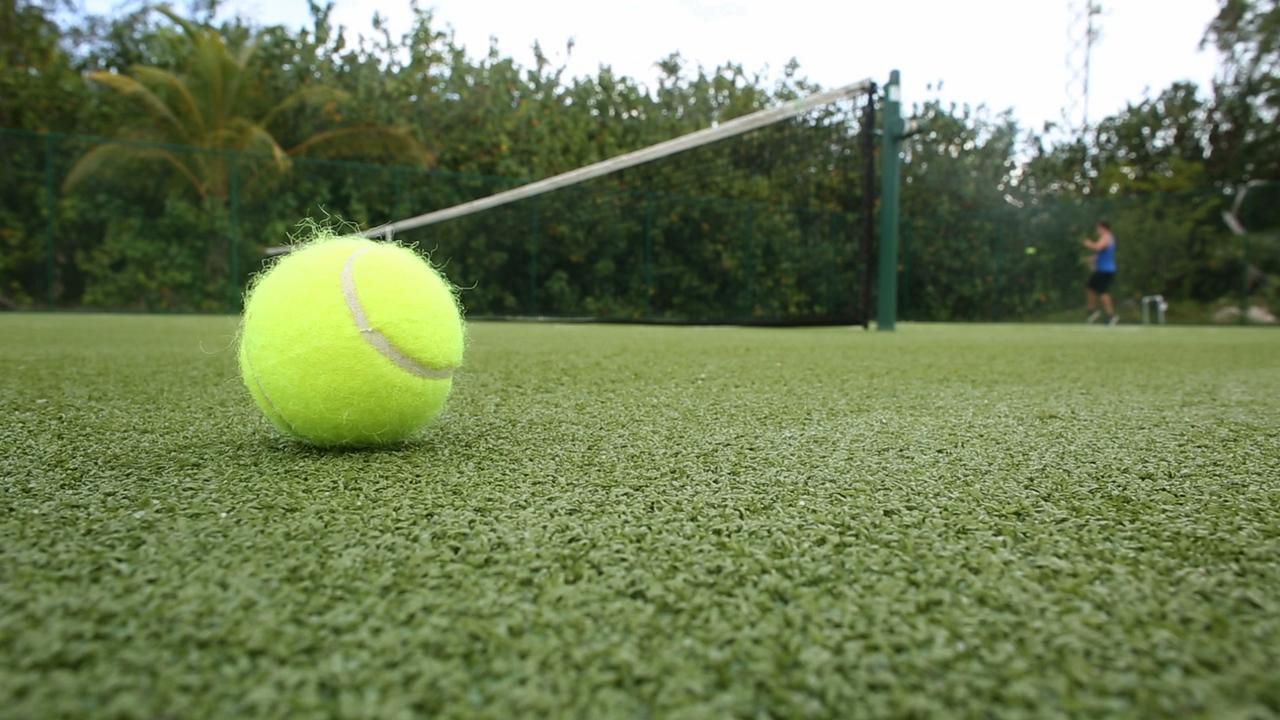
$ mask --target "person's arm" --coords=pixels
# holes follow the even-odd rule
[[[1092,241],[1086,238],[1082,241],[1085,247],[1095,252],[1103,250],[1112,244],[1112,238],[1110,234],[1100,236],[1097,240]]]

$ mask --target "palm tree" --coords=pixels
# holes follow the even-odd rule
[[[144,64],[131,67],[128,74],[95,71],[89,79],[133,101],[143,113],[120,130],[117,140],[96,146],[79,159],[69,172],[64,185],[69,189],[101,171],[143,159],[166,164],[204,200],[227,201],[233,173],[229,157],[233,152],[253,161],[255,172],[289,170],[292,157],[327,148],[360,149],[364,154],[392,156],[400,162],[428,165],[432,159],[424,147],[405,129],[368,125],[341,127],[320,131],[286,149],[272,132],[276,123],[289,111],[308,106],[332,106],[349,101],[344,92],[324,85],[304,86],[262,112],[253,91],[250,66],[257,45],[253,40],[234,51],[214,28],[192,24],[164,6],[156,9],[178,25],[190,46],[180,73]]]

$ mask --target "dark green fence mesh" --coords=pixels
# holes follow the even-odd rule
[[[538,197],[403,234],[395,239],[418,246],[460,286],[470,316],[534,316],[708,322],[859,322],[864,186],[858,103],[848,102],[769,128]],[[132,154],[72,188],[65,185],[71,168],[104,139],[0,130],[0,306],[215,312],[236,311],[249,276],[266,262],[266,249],[286,243],[301,219],[331,217],[368,227],[496,193],[529,180],[296,157],[282,173],[267,158],[186,147],[132,144]],[[1220,220],[1233,199],[1226,194],[1151,194],[1121,198],[1050,200],[1010,196],[987,201],[909,182],[903,189],[900,314],[905,319],[994,320],[1052,316],[1080,306],[1085,269],[1080,239],[1100,217],[1110,219],[1119,238],[1120,273],[1114,293],[1124,302],[1152,293],[1199,300],[1267,291],[1275,284],[1255,268],[1279,246],[1271,236],[1233,237]],[[1274,208],[1266,187],[1244,213],[1251,225],[1274,227]],[[198,170],[197,183],[175,169],[175,158]]]
[[[1055,317],[1082,309],[1090,254],[1081,243],[1100,219],[1110,221],[1117,238],[1119,270],[1112,292],[1128,317],[1136,317],[1139,297],[1155,294],[1194,305],[1224,298],[1235,300],[1258,291],[1245,280],[1258,266],[1275,266],[1265,261],[1265,248],[1275,246],[1264,232],[1245,238],[1231,236],[1220,216],[1232,199],[1220,193],[1150,193],[1120,197],[1026,200],[1011,196],[969,206],[946,207],[951,198],[935,193],[915,193],[902,211],[902,268],[899,311],[904,319],[939,320],[1002,320]],[[1208,320],[1202,310],[1189,310],[1177,318],[1184,321]]]
[[[469,315],[580,317],[628,320],[783,322],[856,321],[859,316],[858,207],[862,207],[857,106],[851,100],[778,125],[555,192],[398,236],[430,256],[461,287]],[[164,311],[236,311],[245,282],[267,260],[266,249],[286,243],[302,218],[331,219],[365,227],[481,197],[524,183],[527,179],[464,175],[420,168],[294,158],[283,173],[267,157],[143,143],[120,143],[122,157],[73,187],[66,184],[72,165],[106,141],[100,138],[0,131],[3,262],[0,266],[0,294],[9,305]]]

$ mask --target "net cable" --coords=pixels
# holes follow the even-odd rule
[[[864,93],[874,86],[873,81],[866,79],[794,100],[775,107],[758,111],[634,151],[490,195],[402,220],[381,225],[363,231],[359,234],[369,238],[380,237],[391,238],[397,233],[462,217],[536,196],[742,134],[798,116],[823,105]]]

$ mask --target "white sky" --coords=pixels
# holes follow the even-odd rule
[[[1046,120],[1060,120],[1067,98],[1068,0],[878,0],[648,0],[644,3],[609,0],[421,0],[474,56],[486,52],[490,37],[497,38],[501,50],[527,65],[535,39],[555,60],[564,60],[567,41],[576,43],[568,64],[573,74],[589,74],[603,64],[648,83],[655,77],[654,62],[676,50],[691,64],[712,67],[727,60],[776,76],[791,57],[799,59],[804,74],[828,87],[870,77],[882,83],[894,67],[903,72],[903,98],[906,105],[931,97],[1001,110],[1011,108],[1024,127],[1039,128]],[[1191,79],[1206,89],[1216,67],[1216,53],[1197,49],[1206,25],[1216,15],[1217,0],[1097,0],[1102,6],[1091,81],[1090,118],[1096,120],[1178,80]],[[407,28],[410,12],[407,0],[336,0],[335,20],[350,31],[367,33],[375,10],[389,19],[394,30]],[[265,24],[304,25],[307,21],[307,0],[224,0],[224,8]],[[101,13],[115,5],[114,0],[85,0],[90,9]]]

